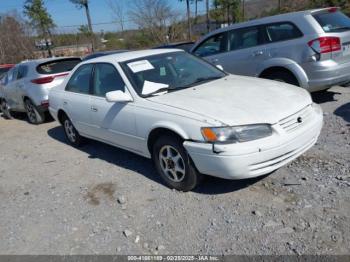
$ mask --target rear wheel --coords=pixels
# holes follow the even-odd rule
[[[157,170],[161,177],[168,186],[175,189],[186,192],[192,190],[200,183],[202,176],[196,169],[185,149],[182,144],[183,142],[182,140],[176,137],[172,136],[161,136],[155,143],[153,147],[153,160]]]
[[[286,83],[291,84],[297,86],[299,86],[299,83],[295,76],[291,73],[291,72],[279,70],[281,71],[276,71],[270,72],[262,76],[262,78],[264,78],[277,81]]]
[[[78,147],[82,145],[83,141],[83,136],[82,138],[77,130],[76,130],[71,121],[67,116],[63,116],[62,119],[62,123],[66,137],[70,144],[76,147]]]
[[[3,114],[6,119],[11,119],[13,118],[11,114],[11,112],[7,103],[5,99],[2,99],[1,102],[0,108]]]
[[[29,122],[32,124],[40,124],[44,122],[45,120],[45,114],[40,112],[39,111],[35,105],[34,105],[30,99],[26,99],[24,102],[26,111],[28,118]]]

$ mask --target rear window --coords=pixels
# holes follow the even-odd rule
[[[321,26],[325,32],[341,32],[350,30],[350,18],[338,10],[337,12],[333,12],[321,13],[313,15],[313,16],[316,20]]]
[[[70,58],[72,59],[67,59],[55,60],[43,63],[38,66],[37,67],[37,72],[40,74],[56,74],[65,72],[70,71],[79,63],[81,62],[81,59],[77,58]]]
[[[10,68],[0,68],[0,75],[1,75],[9,71]]]

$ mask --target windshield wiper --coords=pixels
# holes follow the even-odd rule
[[[192,83],[186,86],[187,87],[189,87],[197,85],[201,83],[210,82],[208,81],[219,79],[223,77],[224,76],[213,76],[209,77],[202,77],[198,78]]]

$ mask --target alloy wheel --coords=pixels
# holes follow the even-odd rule
[[[180,182],[184,179],[186,172],[185,167],[185,163],[181,155],[178,151],[178,150],[171,146],[167,145],[165,145],[160,149],[159,154],[159,161],[162,171],[167,177],[169,179],[174,182]]]
[[[76,141],[76,133],[74,127],[71,122],[71,121],[67,119],[64,121],[64,125],[65,131],[67,136],[70,141],[70,142],[75,143]]]

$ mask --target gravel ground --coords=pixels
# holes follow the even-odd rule
[[[55,121],[38,126],[29,125],[24,119],[6,120],[0,117],[0,254],[208,254],[350,254],[350,88],[334,87],[324,94],[314,96],[315,101],[321,104],[326,120],[317,145],[289,165],[267,176],[254,180],[228,181],[208,177],[195,192],[183,193],[171,190],[163,185],[154,170],[151,161],[119,149],[93,141],[78,150],[66,144],[63,132]]]

